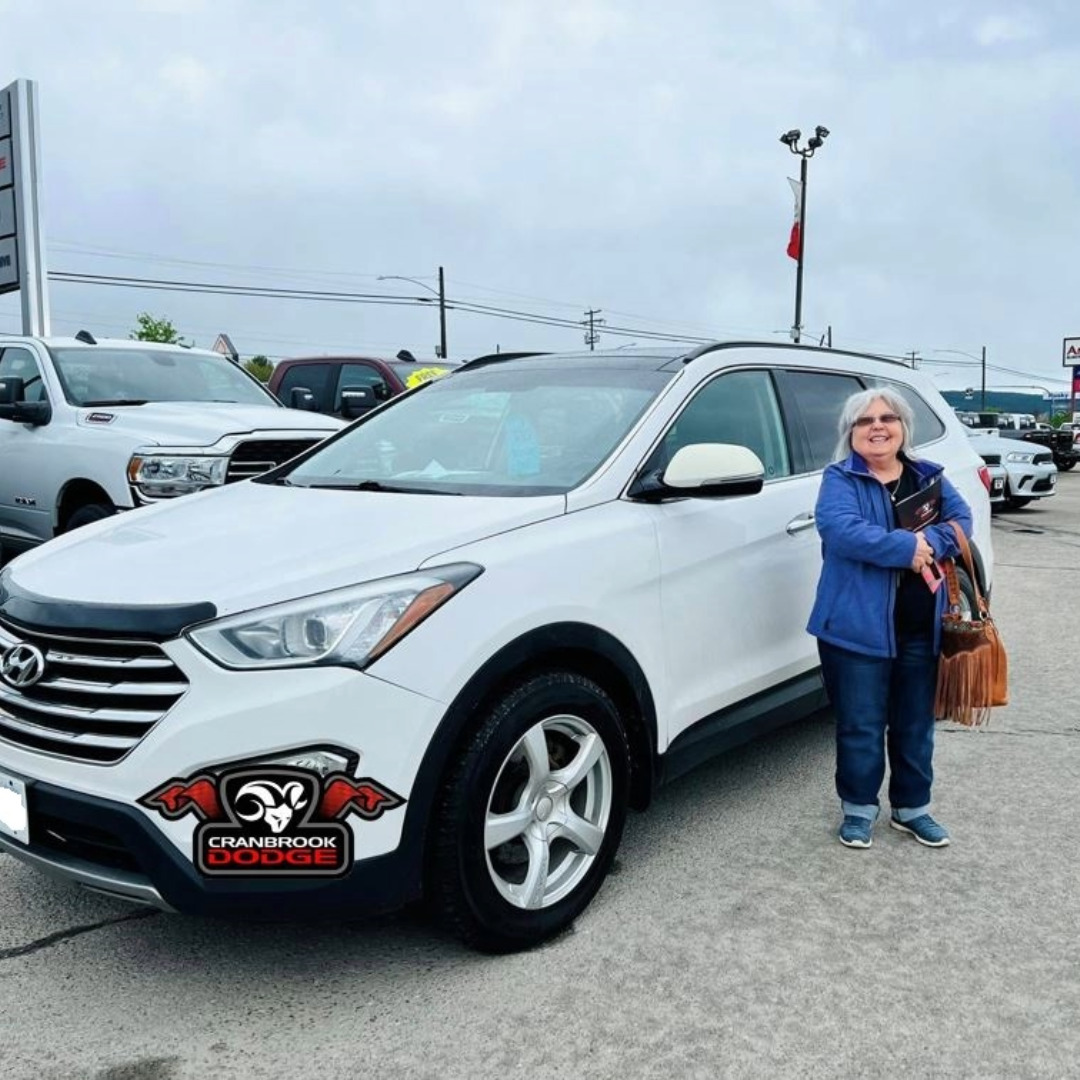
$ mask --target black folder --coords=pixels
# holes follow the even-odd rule
[[[894,504],[899,527],[912,531],[918,531],[940,520],[941,510],[941,480],[939,475],[926,487]]]

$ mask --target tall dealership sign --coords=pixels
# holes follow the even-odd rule
[[[49,317],[45,258],[40,216],[40,154],[37,85],[31,80],[18,80],[0,90],[0,294],[15,291],[21,292],[23,333],[45,335],[49,333]]]
[[[1076,408],[1077,400],[1080,396],[1080,337],[1063,338],[1063,366],[1071,369],[1072,376],[1071,387],[1071,408],[1072,418],[1075,422],[1077,417]]]

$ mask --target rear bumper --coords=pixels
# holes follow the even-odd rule
[[[335,881],[207,879],[135,808],[38,782],[28,784],[27,797],[31,828],[29,845],[0,836],[0,850],[45,873],[101,893],[164,910],[189,914],[264,920],[276,919],[362,916],[393,910],[419,897],[421,878],[419,844],[412,855],[405,849],[356,861],[348,875]]]

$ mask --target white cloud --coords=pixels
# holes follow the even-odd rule
[[[998,14],[989,16],[980,21],[975,28],[973,35],[977,43],[985,47],[1031,40],[1037,38],[1041,31],[1031,16],[1025,13],[1009,14]]]

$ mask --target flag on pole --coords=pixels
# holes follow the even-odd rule
[[[801,233],[801,192],[802,186],[801,182],[788,177],[794,196],[794,219],[786,252],[792,258],[798,260],[801,255],[802,240]]]

